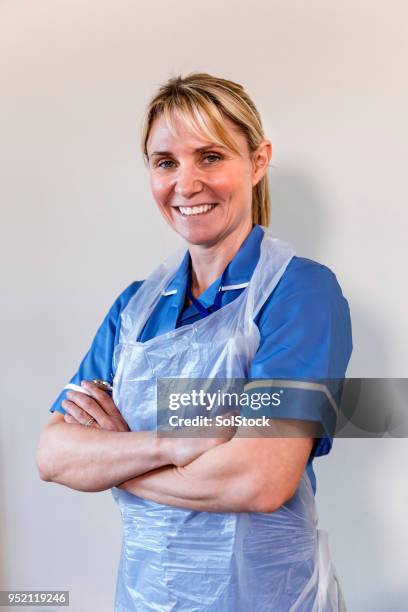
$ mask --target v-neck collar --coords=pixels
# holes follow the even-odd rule
[[[242,288],[247,285],[250,279],[258,261],[260,252],[260,247],[264,233],[263,229],[259,224],[254,224],[252,230],[245,239],[234,257],[229,264],[223,285],[220,291],[225,291]],[[169,296],[172,306],[177,307],[178,314],[182,311],[185,301],[190,261],[190,252],[187,250],[173,278],[166,286],[161,295]],[[220,286],[221,274],[198,298],[204,307],[208,308],[214,305],[214,301]],[[186,311],[186,317],[190,314],[197,313],[197,310],[194,305],[190,305]]]

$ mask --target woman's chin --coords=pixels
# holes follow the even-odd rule
[[[211,244],[215,242],[217,237],[219,233],[215,227],[197,227],[185,228],[177,228],[176,230],[189,244],[198,245],[202,245]]]
[[[172,223],[171,224],[174,230],[190,244],[201,245],[209,243],[210,244],[217,240],[216,239],[220,232],[220,224],[213,219],[208,219],[204,218],[199,219],[197,214],[197,218],[193,219],[189,219],[188,217],[172,219]]]

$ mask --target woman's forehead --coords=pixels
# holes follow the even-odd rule
[[[207,129],[202,129],[192,117],[172,115],[170,121],[162,114],[161,114],[155,118],[152,124],[147,142],[147,147],[149,154],[160,145],[160,147],[174,145],[182,145],[189,148],[198,149],[198,148],[215,144],[227,148],[225,143],[221,137],[217,135],[215,126],[208,125],[208,121],[205,122]],[[239,129],[226,117],[223,127],[228,134],[228,139],[234,141],[239,147]]]

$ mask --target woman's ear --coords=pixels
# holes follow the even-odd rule
[[[257,149],[253,154],[253,186],[255,186],[263,177],[267,171],[268,166],[272,157],[272,144],[270,140],[263,140]]]

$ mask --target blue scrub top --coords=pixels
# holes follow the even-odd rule
[[[295,256],[291,260],[279,282],[255,318],[260,334],[260,345],[255,355],[248,375],[249,379],[339,379],[344,378],[352,350],[352,340],[349,307],[333,272],[325,266],[309,259]],[[70,382],[78,384],[83,380],[97,378],[112,381],[114,373],[113,358],[114,348],[119,339],[121,312],[144,281],[134,281],[116,299],[100,326],[88,351]],[[167,285],[138,339],[142,342],[197,320],[203,316],[193,304],[184,309],[190,257],[187,249],[185,255],[174,277]],[[316,481],[312,463],[314,457],[328,454],[333,444],[333,409],[329,402],[319,400],[315,394],[292,390],[292,402],[286,401],[274,416],[319,421],[327,435],[316,439],[306,467],[314,492],[316,492]],[[261,226],[255,225],[230,263],[223,283],[221,308],[238,297],[249,281],[259,259],[263,230]],[[220,285],[221,275],[198,298],[205,307],[212,307]],[[63,389],[49,410],[66,413],[61,404],[67,393]],[[255,390],[262,391],[261,385]]]

